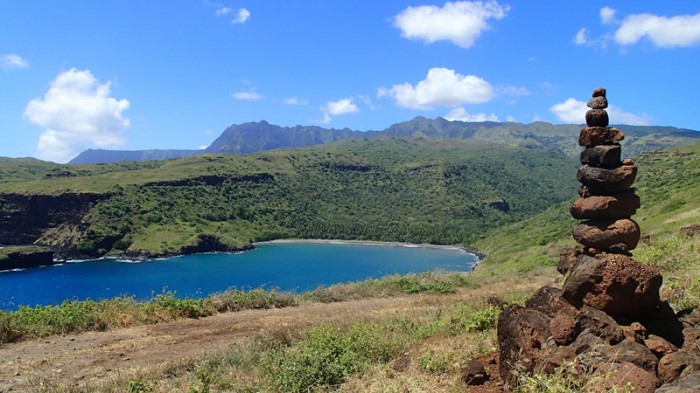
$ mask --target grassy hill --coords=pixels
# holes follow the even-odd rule
[[[644,153],[635,160],[640,168],[635,186],[641,199],[641,207],[633,218],[639,223],[643,235],[647,235],[654,239],[665,239],[678,235],[680,228],[687,225],[700,223],[700,144]],[[490,255],[484,269],[495,269],[524,272],[541,265],[556,265],[560,246],[575,244],[571,236],[571,231],[576,221],[569,214],[569,208],[576,195],[572,194],[569,201],[555,205],[543,212],[517,223],[493,230],[475,243],[475,247]],[[641,245],[635,253],[646,252],[651,242]]]
[[[570,158],[542,151],[478,142],[412,139],[382,137],[377,139],[341,141],[333,144],[287,151],[274,151],[245,156],[205,155],[176,160],[69,166],[38,163],[32,167],[18,162],[0,166],[0,199],[4,198],[6,211],[17,211],[30,205],[29,200],[40,195],[62,199],[69,195],[95,195],[83,216],[72,225],[47,224],[37,241],[41,244],[69,248],[85,255],[101,255],[108,252],[132,255],[157,255],[193,251],[206,242],[225,248],[246,247],[250,242],[279,238],[330,238],[448,244],[469,243],[485,230],[522,219],[566,198],[575,191],[575,162]],[[5,228],[14,228],[5,215]]]

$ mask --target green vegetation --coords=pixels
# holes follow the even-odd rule
[[[385,137],[369,141],[353,140],[293,151],[275,151],[247,156],[202,156],[167,161],[71,167],[74,175],[22,182],[8,180],[0,185],[2,192],[59,194],[65,192],[106,194],[109,198],[97,202],[79,224],[49,231],[39,240],[43,244],[65,247],[67,242],[78,253],[86,255],[120,254],[135,255],[158,255],[178,253],[202,244],[204,238],[220,244],[222,248],[242,248],[251,242],[280,238],[317,238],[392,241],[443,244],[470,243],[486,230],[523,219],[569,197],[575,190],[574,160],[542,151],[455,140],[413,140]]]
[[[694,197],[700,194],[700,144],[646,153],[636,159],[639,169],[639,174],[635,185],[641,200],[641,207],[633,218],[640,224],[642,235],[652,238],[634,251],[635,255],[646,252],[644,248],[666,236],[678,234],[680,227],[700,222],[700,198]],[[492,275],[510,272],[522,274],[542,266],[553,266],[557,264],[561,246],[571,246],[575,244],[570,235],[571,230],[577,221],[570,217],[568,211],[573,199],[574,193],[570,201],[555,205],[543,212],[519,222],[491,230],[485,236],[474,243],[474,247],[488,255],[486,262],[480,268],[480,273]]]
[[[121,297],[98,301],[66,301],[56,306],[21,306],[17,311],[7,312],[0,311],[0,344],[47,336],[92,331],[97,331],[170,321],[182,318],[200,318],[220,313],[252,309],[263,309],[295,306],[303,302],[336,302],[362,298],[396,296],[410,294],[454,294],[458,288],[468,288],[476,285],[465,273],[422,273],[420,274],[394,275],[352,283],[340,284],[299,294],[260,289],[246,291],[233,289],[204,298],[180,298],[173,292],[158,294],[148,301],[140,302],[131,297]],[[490,316],[483,316],[469,323],[479,328]]]

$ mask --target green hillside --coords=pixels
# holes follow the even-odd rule
[[[641,200],[641,207],[633,217],[640,225],[643,235],[648,235],[652,239],[638,248],[634,254],[646,252],[645,248],[655,240],[677,236],[681,227],[700,223],[700,145],[692,145],[644,153],[636,159],[640,169],[635,185]],[[575,245],[570,232],[576,222],[569,214],[569,208],[577,194],[571,193],[569,201],[555,205],[543,212],[520,222],[490,231],[486,236],[475,243],[476,248],[490,255],[484,267],[491,274],[496,271],[502,272],[506,270],[518,272],[525,272],[542,265],[553,265],[557,263],[560,245]]]
[[[107,252],[139,256],[168,254],[192,251],[212,244],[221,248],[246,247],[250,242],[278,238],[330,238],[448,244],[470,243],[486,230],[523,219],[569,197],[575,190],[575,163],[572,159],[542,151],[478,142],[435,140],[409,140],[393,137],[382,137],[374,140],[350,140],[317,147],[286,151],[275,151],[245,156],[209,155],[164,161],[68,166],[53,165],[36,168],[3,169],[0,173],[0,203],[4,197],[6,209],[20,209],[8,201],[40,195],[64,198],[73,194],[95,194],[94,203],[74,224],[46,225],[36,243],[64,249],[67,254],[101,255]],[[5,214],[3,224],[11,231],[14,227]]]

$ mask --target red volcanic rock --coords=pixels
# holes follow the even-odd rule
[[[643,341],[644,345],[651,350],[654,355],[660,358],[666,355],[677,351],[679,349],[677,347],[666,340],[656,335],[652,335]]]
[[[580,155],[580,162],[583,164],[595,167],[599,167],[613,169],[621,165],[621,147],[618,143],[614,145],[600,145],[592,147],[588,147],[583,150]]]
[[[635,180],[637,172],[637,165],[624,165],[614,169],[609,169],[593,167],[588,165],[582,165],[576,173],[577,180],[587,187],[592,195],[612,195],[621,193],[631,188]]]
[[[601,87],[602,88],[597,88],[593,90],[592,97],[606,97],[606,89]]]
[[[585,117],[586,121],[586,125],[590,127],[607,127],[609,124],[609,117],[606,111],[602,109],[592,109],[587,111]]]
[[[466,385],[481,385],[489,380],[489,375],[482,363],[475,359],[470,359],[462,368],[462,379]]]
[[[550,322],[550,328],[554,342],[559,346],[571,344],[576,338],[578,331],[578,325],[575,319],[570,315],[563,313],[558,313]]]
[[[634,387],[634,393],[653,393],[660,383],[659,379],[653,374],[631,363],[626,362],[624,363],[607,363],[599,364],[593,374],[594,381],[592,385],[587,386],[587,392],[601,392],[616,391],[622,387],[629,385]]]
[[[618,220],[591,220],[585,221],[576,225],[573,230],[573,236],[576,241],[586,247],[610,251],[616,253],[626,253],[634,249],[637,245],[640,239],[640,230],[638,225],[633,221],[629,219],[622,219]]]
[[[659,360],[658,369],[658,373],[659,377],[666,381],[673,381],[680,377],[681,373],[687,369],[696,371],[700,370],[700,357],[681,349],[680,351],[674,352],[664,356]]]
[[[518,305],[511,305],[502,312],[498,319],[497,333],[499,352],[499,373],[502,379],[508,383],[514,383],[515,375],[510,371],[514,369],[527,372],[532,372],[536,366],[543,362],[544,350],[547,340],[551,335],[549,328],[550,318],[540,311],[524,308]]]
[[[603,253],[593,257],[581,258],[565,281],[562,291],[562,297],[574,306],[579,307],[586,305],[604,312],[610,315],[634,317],[644,316],[655,311],[660,303],[659,289],[662,283],[662,277],[658,269],[635,261],[630,257],[624,255]],[[584,324],[579,317],[583,329]]]
[[[640,198],[633,192],[627,192],[613,196],[590,196],[586,198],[580,198],[575,201],[570,209],[571,215],[577,219],[613,219],[628,218],[632,216],[640,206]]]
[[[591,147],[599,145],[609,145],[616,144],[623,140],[624,136],[623,132],[616,128],[610,127],[587,127],[582,129],[581,129],[579,137],[579,145]]]
[[[605,343],[610,344],[617,344],[624,340],[625,336],[622,327],[611,317],[604,312],[595,308],[583,305],[575,317],[578,322],[582,331],[586,331],[591,334],[604,340]]]
[[[587,106],[592,109],[604,109],[608,107],[608,102],[606,98],[607,97],[597,96],[598,97],[593,97],[588,101]]]

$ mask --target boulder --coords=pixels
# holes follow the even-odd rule
[[[608,106],[608,102],[605,96],[595,96],[588,100],[587,106],[592,109],[601,109],[599,110],[606,109]]]
[[[638,225],[633,220],[627,219],[622,219],[618,220],[588,220],[580,223],[575,226],[572,233],[575,240],[580,244],[586,247],[610,251],[616,253],[626,253],[634,249],[637,245],[640,239],[640,230]]]
[[[640,199],[632,190],[621,194],[610,196],[600,195],[595,195],[584,198],[579,198],[575,201],[570,209],[571,215],[577,219],[615,219],[628,218],[632,216],[640,206]]]
[[[581,130],[579,136],[579,145],[582,146],[593,147],[599,145],[610,145],[617,144],[625,138],[623,132],[616,128],[612,127],[587,127],[582,129]]]
[[[643,341],[644,345],[658,358],[662,358],[664,356],[674,352],[678,351],[677,347],[671,343],[659,336],[651,335]]]
[[[609,117],[606,111],[602,109],[592,109],[587,111],[585,117],[586,121],[586,125],[590,127],[607,127],[609,124]]]
[[[525,372],[532,372],[536,366],[544,363],[544,350],[547,340],[551,335],[549,328],[550,317],[537,310],[524,308],[518,305],[511,305],[503,311],[499,317],[497,328],[497,333],[499,352],[499,373],[502,379],[510,384],[515,383],[515,377],[511,370],[519,370]]]
[[[565,313],[557,313],[550,322],[550,330],[554,341],[557,345],[562,346],[571,344],[576,339],[578,332],[578,323],[572,316]]]
[[[635,393],[654,393],[659,383],[658,378],[653,374],[629,362],[623,363],[604,363],[597,366],[592,378],[593,382],[586,386],[585,392],[593,393],[619,391],[624,391],[625,386],[633,387]]]
[[[560,251],[560,256],[559,261],[557,265],[557,270],[560,274],[565,275],[574,267],[577,262],[578,258],[583,252],[583,246],[577,247],[563,247]]]
[[[617,344],[624,340],[625,336],[621,327],[615,320],[604,312],[594,308],[584,305],[577,314],[576,317],[581,329],[586,331],[602,339],[609,344]]]
[[[623,165],[613,169],[600,168],[587,165],[583,165],[578,170],[576,174],[577,180],[587,187],[592,195],[612,195],[622,193],[630,189],[634,183],[638,169],[636,165]]]
[[[608,314],[632,317],[644,316],[655,311],[660,303],[659,289],[662,283],[662,276],[658,269],[637,262],[626,255],[601,253],[593,257],[582,257],[567,278],[562,288],[562,297],[574,306],[579,307],[586,305],[602,311]]]
[[[614,144],[610,145],[600,145],[591,147],[587,147],[580,153],[580,162],[583,164],[595,167],[599,167],[611,169],[618,167],[621,163],[621,146],[618,144]]]
[[[592,97],[606,97],[606,89],[601,87],[594,89],[592,93]]]
[[[659,361],[658,368],[658,375],[662,380],[671,382],[679,378],[681,374],[687,369],[689,371],[700,371],[700,357],[699,357],[684,350],[679,350],[679,351],[671,353],[662,357]]]
[[[475,359],[470,359],[462,368],[462,379],[466,385],[481,385],[489,380],[489,375],[482,363]]]
[[[647,347],[632,340],[625,340],[614,346],[611,360],[617,362],[629,362],[645,370],[655,374],[659,360]]]
[[[700,386],[700,371],[691,371],[682,374],[674,383],[669,383],[664,385],[657,389],[655,393],[697,393]]]
[[[576,309],[562,298],[562,290],[557,288],[548,286],[543,286],[534,293],[525,303],[525,308],[532,309],[542,312],[551,319],[558,313],[566,313],[573,316],[576,312]]]

